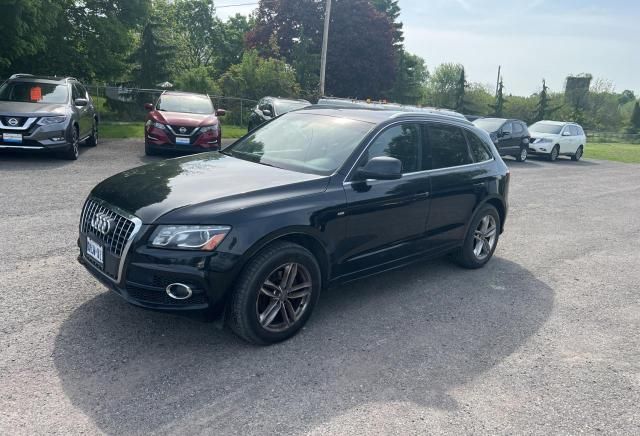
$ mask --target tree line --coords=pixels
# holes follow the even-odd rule
[[[0,40],[0,78],[16,72],[43,74],[72,75],[88,83],[120,83],[143,88],[154,88],[168,80],[178,89],[254,99],[267,95],[313,99],[319,98],[320,57],[325,0],[261,0],[255,12],[249,16],[235,15],[223,21],[216,14],[214,0],[5,0],[0,7],[0,25],[3,30]],[[404,104],[444,107],[467,114],[505,116],[531,122],[548,118],[575,120],[592,130],[640,132],[640,107],[633,91],[616,92],[612,84],[604,79],[590,80],[585,92],[576,94],[573,90],[551,92],[542,79],[537,92],[526,97],[509,94],[508,78],[500,78],[497,88],[469,81],[464,66],[457,64],[441,64],[430,72],[424,59],[406,50],[398,0],[333,0],[327,64],[327,95],[354,98],[392,101]]]

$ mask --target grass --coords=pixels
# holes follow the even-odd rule
[[[144,137],[144,123],[140,122],[102,122],[100,129],[100,137],[104,139],[142,138]],[[246,128],[241,126],[227,125],[222,124],[223,139],[229,139],[238,138],[246,134],[247,130]]]
[[[612,143],[588,143],[585,149],[585,153],[584,157],[587,158],[616,161],[627,163],[640,163],[640,144]]]

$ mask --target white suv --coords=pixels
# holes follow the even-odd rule
[[[570,156],[572,160],[577,161],[582,157],[586,143],[586,136],[581,126],[577,124],[553,121],[540,121],[528,127],[531,137],[529,145],[529,153],[546,155],[550,161],[555,161],[559,155],[566,155]]]

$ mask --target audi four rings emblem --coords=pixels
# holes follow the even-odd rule
[[[109,234],[113,229],[114,220],[104,213],[97,213],[93,218],[91,222],[91,227],[96,231],[105,236]]]
[[[187,129],[184,127],[180,127],[180,130],[179,128],[180,133],[184,133],[182,134],[186,133]]]
[[[14,126],[18,125],[19,121],[15,118],[11,118],[7,120],[7,121],[9,125]]]

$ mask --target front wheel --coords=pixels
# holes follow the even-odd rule
[[[227,308],[227,323],[234,333],[250,343],[265,345],[286,340],[296,334],[308,320],[320,294],[321,284],[321,272],[317,261],[311,252],[296,244],[277,242],[260,251],[248,264],[238,278]]]
[[[466,268],[473,269],[479,268],[485,265],[492,257],[497,247],[501,225],[500,217],[496,208],[490,205],[485,205],[474,217],[468,229],[463,245],[459,250],[457,254],[457,260],[460,265]]]
[[[89,147],[96,147],[98,144],[98,126],[96,121],[94,120],[92,128],[92,133],[90,137],[85,141],[85,145]]]
[[[79,156],[79,133],[77,127],[72,127],[71,138],[70,143],[66,151],[62,152],[60,156],[64,159],[71,160],[77,160]]]
[[[574,161],[579,161],[583,155],[583,146],[580,146],[576,151],[576,153],[570,157]]]
[[[557,145],[555,145],[549,155],[549,160],[552,162],[556,161],[559,155],[559,146]]]
[[[527,160],[528,154],[528,147],[526,146],[522,146],[519,155],[516,156],[516,160],[519,162],[524,162]]]

